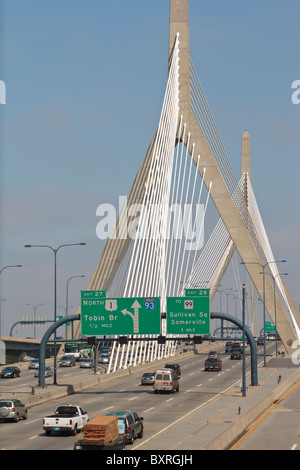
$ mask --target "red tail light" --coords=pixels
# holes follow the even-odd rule
[[[70,425],[72,425],[72,419],[70,419]]]
[[[126,429],[126,433],[129,434],[130,434],[130,429],[128,426]]]
[[[13,406],[12,411],[13,412],[15,412],[15,408]]]

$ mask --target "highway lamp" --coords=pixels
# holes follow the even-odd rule
[[[287,273],[278,273],[278,274],[274,276],[270,273],[265,273],[271,276],[273,281],[274,297],[274,309],[275,327],[275,332],[276,350],[276,357],[278,354],[278,342],[277,338],[278,334],[277,331],[277,325],[276,306],[276,277],[279,276],[285,276],[289,274]],[[264,273],[259,273],[262,274]]]
[[[67,312],[66,306],[62,306],[58,305],[58,308],[60,308],[64,309],[64,317],[68,317],[67,316],[66,310]],[[67,308],[73,308],[74,306],[72,305]],[[67,329],[67,324],[65,324],[65,328]],[[65,338],[66,339],[67,339],[66,335]]]
[[[45,305],[42,303],[40,303],[36,305],[34,305],[30,303],[26,303],[26,305],[31,306],[33,307],[34,311],[34,339],[36,339],[36,322],[35,324],[36,320],[36,310],[38,306]]]
[[[57,320],[56,318],[57,316],[57,261],[56,263],[57,254],[58,250],[62,248],[62,247],[73,246],[84,246],[87,244],[83,242],[80,243],[63,244],[58,247],[59,248],[54,249],[52,246],[46,245],[25,245],[25,248],[48,248],[52,250],[54,254],[54,324]],[[54,378],[53,384],[57,385],[57,369],[56,346],[56,330],[54,330],[54,367],[53,380]]]
[[[3,271],[8,268],[21,267],[23,266],[21,265],[7,265],[3,267],[0,271],[0,276],[2,272]],[[0,308],[0,337],[1,335],[1,307]],[[3,299],[1,300],[5,300],[7,299]],[[1,305],[1,301],[0,304]]]
[[[68,296],[69,282],[71,279],[78,278],[83,278],[86,276],[82,275],[77,275],[79,276],[71,276],[68,280],[66,286],[66,316],[68,316],[68,307],[69,309],[68,302]],[[71,326],[72,336],[72,340],[74,336],[74,324],[73,321]],[[67,339],[67,323],[65,326],[65,339]]]
[[[264,265],[260,263],[256,262],[241,262],[241,264],[245,265],[249,264],[253,264],[261,266],[263,270],[262,275],[263,273],[263,315],[264,335],[264,366],[266,366],[266,340],[265,321],[266,317],[265,300],[265,268],[270,264],[275,263],[286,262],[286,260],[278,260],[280,261],[273,260],[275,261],[270,261],[264,264]]]
[[[229,290],[230,291],[234,290],[231,288],[226,288],[217,292],[221,293],[220,294],[220,313],[222,313],[222,309],[221,298],[222,293]],[[223,332],[223,328],[224,322],[223,324],[223,319],[221,319],[221,338],[225,337],[224,336]],[[228,313],[228,303],[227,305],[227,315]]]
[[[246,367],[245,342],[245,299],[246,293],[245,288],[245,284],[243,284],[242,289],[242,313],[243,333],[243,370],[242,389],[242,396],[245,397],[246,395]]]
[[[234,295],[235,293],[239,293],[238,292],[237,290],[232,290],[232,289],[231,287],[230,291],[225,293],[227,297],[227,316],[229,313],[229,295],[235,296]],[[227,323],[227,329],[228,327],[228,321]],[[230,335],[232,332],[231,330]]]
[[[6,301],[6,299],[4,298],[2,299],[0,299],[0,337],[1,335],[1,304],[2,306],[1,302],[3,301]]]

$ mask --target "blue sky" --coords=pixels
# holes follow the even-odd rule
[[[1,202],[0,267],[13,264],[23,264],[21,269],[6,269],[1,275],[2,321],[2,333],[7,335],[12,324],[33,311],[25,303],[45,303],[37,312],[51,319],[53,315],[53,259],[49,249],[24,249],[24,244],[46,244],[56,247],[64,243],[87,242],[87,247],[67,247],[58,254],[58,305],[65,305],[65,287],[68,277],[85,274],[85,279],[75,279],[71,284],[69,304],[75,306],[69,311],[74,314],[80,299],[79,291],[86,287],[103,249],[103,243],[96,236],[96,207],[105,202],[115,202],[119,195],[127,195],[158,123],[167,78],[169,1],[104,0],[1,0],[0,77],[6,84],[6,105],[0,105],[1,150]],[[239,177],[241,137],[246,127],[251,137],[252,161],[252,183],[275,257],[288,259],[284,269],[288,274],[287,282],[293,296],[299,302],[299,150],[300,146],[299,127],[300,106],[291,103],[292,81],[300,79],[299,28],[300,5],[298,0],[227,0],[190,0],[190,47],[191,57],[234,170]],[[18,327],[18,336],[32,335],[31,331]]]

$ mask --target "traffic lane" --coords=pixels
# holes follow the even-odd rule
[[[97,388],[68,397],[65,399],[80,405],[88,411],[90,418],[121,408],[135,410],[142,415],[146,413],[145,433],[152,433],[161,427],[162,415],[167,416],[163,423],[169,423],[194,407],[195,403],[205,402],[212,394],[217,393],[224,384],[229,385],[241,375],[241,370],[234,366],[228,367],[227,374],[214,372],[203,372],[204,356],[198,355],[182,363],[182,377],[180,381],[180,392],[174,395],[162,397],[153,393],[152,386],[150,390],[140,385],[140,376],[129,376],[112,380],[108,383],[102,384]],[[40,420],[44,415],[52,414],[57,404],[64,403],[64,399],[58,399],[40,414]],[[41,433],[42,427],[41,420],[31,438],[32,443]],[[154,428],[148,424],[152,421],[151,413],[158,414],[158,418],[154,417]],[[67,437],[67,442],[63,443],[65,437],[61,437],[62,448],[70,443]],[[226,356],[223,362],[225,368],[231,362]],[[46,446],[45,442],[41,443],[36,443],[39,449],[41,445]],[[197,388],[202,386],[201,393],[197,393]],[[34,407],[30,412],[30,417],[32,411],[38,407]],[[206,388],[213,389],[207,392]],[[53,448],[58,447],[56,442]],[[183,402],[179,397],[184,397]]]
[[[181,391],[173,395],[155,395],[151,387],[140,386],[140,377],[125,378],[114,380],[95,389],[68,397],[66,399],[81,406],[88,411],[90,418],[102,414],[106,414],[114,410],[123,409],[135,410],[145,418],[145,436],[149,436],[163,427],[162,426],[171,422],[190,410],[196,403],[205,402],[207,396],[211,396],[211,392],[207,393],[190,394],[191,387],[197,386],[198,377],[193,374],[181,379]],[[41,405],[30,410],[28,422],[5,423],[11,427],[0,428],[2,447],[6,447],[18,449],[45,449],[72,448],[74,441],[71,436],[53,435],[46,439],[42,427],[42,417],[53,413],[56,406],[65,400],[59,399],[49,404]],[[210,374],[203,372],[204,378]]]
[[[299,416],[297,412],[300,412],[300,383],[297,383],[281,398],[279,402],[268,409],[260,420],[252,426],[248,432],[233,446],[232,450],[300,450],[299,420]]]
[[[5,379],[0,379],[0,395],[7,397],[11,393],[18,391],[19,395],[18,398],[22,401],[26,400],[26,397],[31,394],[36,387],[38,387],[38,378],[34,376],[35,370],[31,369],[25,369],[21,371],[21,376],[17,378]],[[68,384],[68,377],[77,378],[81,380],[82,378],[91,376],[95,373],[90,369],[80,368],[79,364],[74,367],[69,368],[64,367],[57,370],[57,384]],[[46,386],[53,384],[53,376],[49,377],[45,377],[45,382]]]

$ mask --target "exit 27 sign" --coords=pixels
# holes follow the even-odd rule
[[[160,334],[160,297],[150,298],[141,297],[133,298],[101,298],[93,295],[91,290],[88,297],[81,295],[81,321],[82,335],[120,335],[149,334]]]

